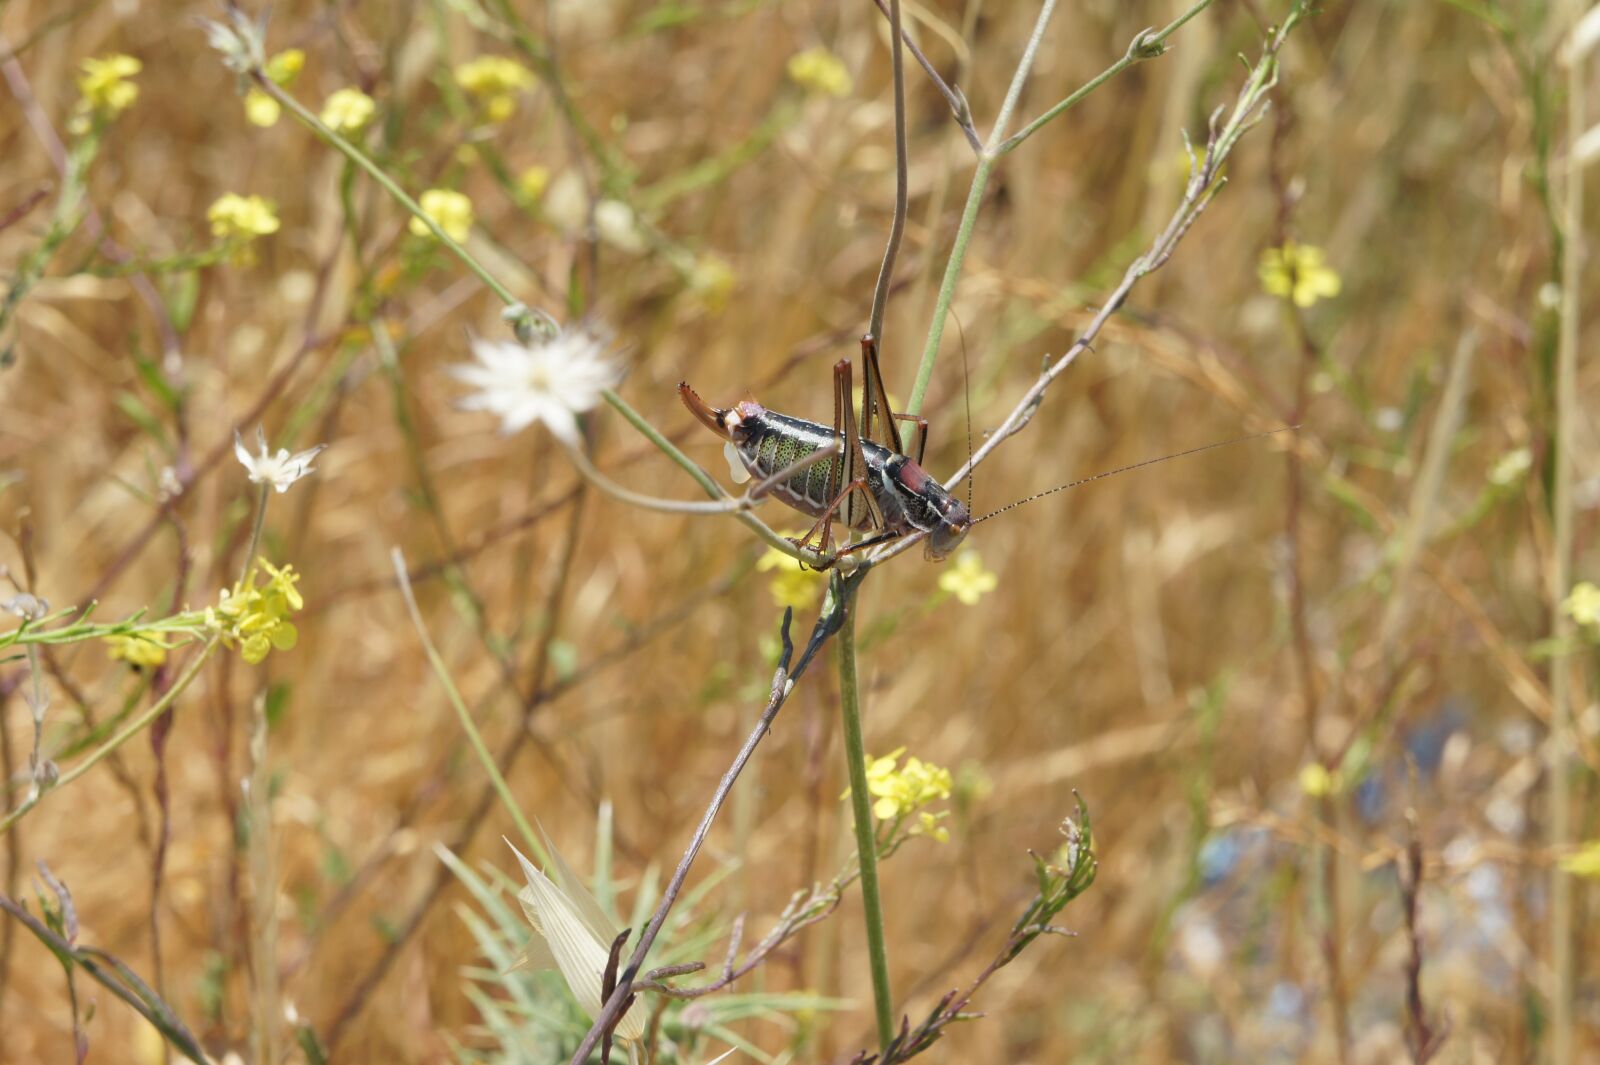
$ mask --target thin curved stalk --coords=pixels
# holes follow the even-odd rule
[[[1136,36],[1123,57],[1039,116],[1010,139],[1005,134],[1055,2],[1048,0],[1042,8],[1029,44],[1015,73],[1006,98],[984,149],[980,152],[960,224],[941,283],[922,357],[905,412],[919,414],[939,351],[945,325],[982,199],[995,163],[1051,121],[1072,108],[1105,83],[1135,63],[1161,55],[1170,36],[1209,6],[1214,0],[1199,0],[1160,31],[1146,31]]]
[[[875,287],[869,320],[869,334],[881,340],[887,299],[895,264],[902,239],[908,207],[908,154],[906,128],[903,62],[903,37],[900,0],[890,0],[892,75],[895,137],[896,177],[896,197],[890,232]]]
[[[391,559],[409,616],[430,665],[443,687],[460,723],[502,803],[511,815],[525,843],[542,864],[547,864],[549,860],[544,847],[517,803],[462,698],[443,660],[430,637],[413,594],[404,557],[397,546],[391,550]]]
[[[57,792],[83,775],[148,726],[171,707],[178,697],[193,681],[219,644],[220,637],[213,635],[206,643],[196,657],[163,696],[114,737],[70,770],[62,774],[55,784],[21,804],[0,822],[0,834],[4,834],[47,795]]]
[[[874,996],[874,1012],[880,1047],[886,1050],[894,1036],[892,991],[890,987],[882,905],[877,870],[876,834],[868,792],[855,651],[855,603],[847,599],[840,603],[843,619],[837,638],[844,749],[851,789],[850,794],[864,907],[866,934]],[[841,581],[834,581],[834,595],[851,595]]]
[[[905,413],[919,414],[932,373],[941,341],[944,327],[990,173],[998,157],[995,148],[1002,142],[1014,109],[1056,5],[1056,0],[1045,0],[985,147],[979,156],[958,232],[942,281],[921,360]]]

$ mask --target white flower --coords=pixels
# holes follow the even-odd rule
[[[256,437],[260,455],[253,455],[246,449],[239,434],[235,431],[235,452],[238,459],[248,472],[250,481],[259,484],[269,484],[280,493],[286,492],[293,483],[313,471],[311,463],[326,445],[320,445],[292,455],[287,449],[279,449],[274,455],[270,452],[262,429],[258,427]]]
[[[576,415],[597,406],[604,390],[617,383],[617,367],[605,357],[605,342],[588,329],[561,329],[555,336],[526,343],[472,339],[472,352],[477,362],[451,367],[452,375],[479,390],[461,400],[462,409],[487,411],[500,416],[502,433],[512,434],[537,421],[542,422],[568,447],[577,447],[579,440]]]
[[[546,837],[546,847],[558,886],[507,841],[519,861],[528,885],[518,896],[525,915],[532,925],[537,936],[515,966],[559,970],[582,1010],[592,1019],[598,1015],[605,1004],[602,994],[604,973],[609,961],[611,946],[620,932]],[[639,1040],[644,1033],[643,1009],[630,1008],[616,1025],[615,1032],[622,1039]]]

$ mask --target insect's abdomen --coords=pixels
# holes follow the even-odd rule
[[[746,438],[737,445],[747,465],[758,478],[770,477],[837,440],[833,430],[821,424],[766,411],[758,421],[747,419],[743,425]],[[834,456],[817,462],[779,483],[772,493],[788,505],[816,518],[823,513],[842,486],[837,482],[840,457]],[[867,528],[868,516],[862,513],[854,524],[858,528]]]

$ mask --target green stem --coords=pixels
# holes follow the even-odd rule
[[[1056,0],[1045,0],[984,149],[980,154],[963,213],[959,231],[944,273],[914,385],[905,413],[919,415],[937,357],[944,327],[991,170],[999,154],[995,149],[1002,142],[1046,28],[1055,8]]]
[[[905,413],[915,416],[920,413],[941,344],[945,325],[977,217],[993,164],[993,159],[986,153],[979,159],[969,191],[956,238],[941,281],[924,349]]]
[[[1561,295],[1555,387],[1555,455],[1553,475],[1553,564],[1551,568],[1552,634],[1558,646],[1565,646],[1572,636],[1573,620],[1560,606],[1570,591],[1574,536],[1573,470],[1578,416],[1578,370],[1581,318],[1583,183],[1580,165],[1569,161],[1561,222]],[[1551,871],[1551,1061],[1576,1061],[1574,948],[1574,894],[1571,876],[1558,867]],[[1567,847],[1573,840],[1572,795],[1574,738],[1572,696],[1572,659],[1560,654],[1553,660],[1551,682],[1552,718],[1548,780],[1549,840],[1555,848]],[[1567,130],[1569,155],[1587,126],[1584,103],[1588,65],[1575,59],[1568,62]],[[1587,4],[1568,3],[1572,24],[1576,26]]]
[[[1214,0],[1196,0],[1191,7],[1161,30],[1138,35],[1123,57],[1009,138],[1005,134],[1055,4],[1048,0],[1041,9],[1031,37],[1015,73],[995,125],[979,157],[957,235],[940,286],[927,337],[906,413],[919,414],[940,348],[946,322],[986,187],[994,164],[1051,121],[1072,108],[1112,78],[1137,62],[1162,54],[1165,40],[1210,5]]]
[[[1197,0],[1192,6],[1160,31],[1139,35],[1130,46],[1126,54],[1093,79],[1054,105],[1013,136],[999,144],[994,153],[1000,155],[1009,153],[1045,125],[1079,103],[1097,88],[1133,64],[1162,54],[1165,40],[1208,7],[1214,0]]]
[[[404,558],[396,547],[391,554],[398,582],[410,617],[432,669],[442,685],[462,727],[499,797],[513,819],[526,845],[542,865],[549,865],[549,859],[541,842],[519,807],[494,758],[472,718],[446,666],[431,639],[422,618],[411,587]]]
[[[605,388],[602,392],[602,397],[640,433],[688,473],[711,499],[724,500],[731,498],[716,482],[613,390]],[[756,516],[746,511],[733,511],[733,516],[753,531],[767,544],[786,554],[813,565],[822,561],[822,556],[814,551],[797,549],[795,545],[774,531]]]
[[[886,1049],[894,1034],[893,1003],[889,979],[882,906],[877,871],[876,836],[866,777],[866,758],[863,741],[855,653],[855,603],[843,579],[834,579],[833,595],[846,597],[840,604],[843,618],[837,637],[844,742],[857,847],[873,990],[876,1022],[881,1049]]]
[[[255,83],[325,142],[367,173],[414,217],[421,220],[439,242],[459,259],[498,297],[509,306],[519,304],[515,296],[460,244],[450,237],[431,216],[380,167],[351,142],[326,125],[315,115],[258,70],[250,72]]]
[[[260,487],[251,533],[243,559],[242,569],[238,582],[238,587],[242,590],[249,576],[264,526],[264,519],[269,499],[270,484],[263,482]]]
[[[219,637],[212,636],[187,668],[162,697],[118,734],[88,757],[65,773],[47,790],[20,805],[0,822],[0,836],[5,833],[46,795],[58,791],[74,781],[118,749],[128,740],[151,724],[154,720],[171,707],[177,698],[193,681],[219,644]]]

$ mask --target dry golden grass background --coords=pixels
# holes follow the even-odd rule
[[[974,607],[936,597],[939,568],[909,554],[868,582],[860,604],[868,750],[898,748],[987,782],[944,845],[916,840],[883,867],[894,987],[913,1017],[983,966],[1031,889],[1025,848],[1050,848],[1076,788],[1092,811],[1102,866],[1096,886],[1062,916],[1078,938],[1044,940],[1000,975],[929,1061],[1405,1061],[1405,937],[1394,865],[1412,803],[1425,856],[1422,995],[1429,1019],[1451,1025],[1442,1062],[1524,1061],[1548,1053],[1552,978],[1544,741],[1549,720],[1550,455],[1555,314],[1540,291],[1559,275],[1551,211],[1530,174],[1561,159],[1557,14],[1507,5],[1505,34],[1466,3],[1329,3],[1290,40],[1268,118],[1239,147],[1224,191],[1177,251],[976,480],[978,513],[1072,478],[1290,421],[1304,384],[1299,434],[1205,453],[1050,497],[976,529],[969,541],[1000,583]],[[405,550],[431,631],[496,750],[511,742],[523,712],[488,647],[501,648],[524,695],[546,680],[511,785],[578,867],[588,869],[598,800],[614,802],[620,877],[672,864],[762,699],[778,612],[753,561],[761,547],[733,520],[642,513],[588,492],[542,429],[502,438],[487,416],[455,410],[470,333],[499,336],[498,303],[448,256],[406,273],[402,213],[360,177],[352,192],[400,355],[398,393],[371,342],[338,189],[342,161],[295,122],[247,124],[234,82],[193,22],[210,4],[14,0],[0,9],[13,93],[0,113],[0,213],[58,179],[17,91],[63,131],[82,58],[123,51],[142,60],[139,101],[108,130],[88,190],[111,239],[142,261],[208,246],[206,206],[229,190],[273,198],[283,223],[250,264],[201,269],[196,314],[180,338],[183,429],[138,376],[132,354],[163,350],[152,312],[80,232],[16,312],[16,360],[0,378],[0,560],[20,576],[30,529],[37,592],[61,607],[99,595],[101,618],[168,609],[185,551],[183,603],[203,605],[238,572],[252,490],[231,457],[205,459],[258,421],[285,447],[329,443],[315,476],[271,504],[265,552],[305,573],[300,646],[255,668],[221,658],[179,702],[165,754],[171,824],[155,910],[156,758],[146,737],[27,815],[0,845],[7,894],[27,896],[40,859],[73,890],[85,939],[125,960],[161,986],[213,1053],[249,1052],[251,876],[234,838],[252,697],[268,684],[284,699],[270,736],[282,995],[344,1061],[442,1061],[475,1018],[458,974],[475,954],[431,845],[456,842],[486,783],[404,617],[387,552]],[[470,242],[526,301],[566,317],[568,279],[594,255],[598,279],[579,301],[625,345],[627,399],[721,477],[718,445],[676,403],[680,377],[720,404],[751,390],[772,409],[826,418],[832,366],[864,326],[894,193],[887,40],[871,3],[514,3],[556,53],[575,106],[633,177],[634,201],[746,140],[778,108],[790,109],[772,145],[649,216],[660,243],[640,255],[589,241],[514,203],[465,143],[482,135],[511,169],[599,172],[542,83],[488,133],[450,113],[440,86],[456,62],[515,50],[472,26],[476,3],[277,3],[268,48],[303,47],[308,63],[291,93],[311,105],[352,83],[376,96],[390,171],[412,192],[445,181],[472,196],[479,222]],[[1218,0],[1159,57],[1113,80],[997,166],[930,396],[930,470],[945,474],[965,458],[963,343],[975,436],[998,423],[1052,352],[1061,353],[1175,202],[1184,176],[1180,135],[1233,95],[1278,3]],[[791,891],[832,873],[849,848],[835,678],[825,666],[804,679],[739,789],[695,878],[741,863],[707,905],[764,926]],[[912,211],[884,345],[890,390],[906,396],[974,158],[921,71],[908,67]],[[846,1013],[812,1017],[798,1060],[835,1061],[872,1040],[867,964],[856,896],[758,978],[854,999]],[[915,34],[988,127],[1036,14],[1034,5],[988,2],[960,42],[965,3],[915,4]],[[1079,0],[1057,12],[1019,110],[1029,116],[1086,81],[1183,4]],[[0,1059],[70,1061],[65,985],[47,951],[13,924],[0,977]],[[106,718],[140,683],[91,644],[58,651],[47,741],[82,734],[81,699]],[[1257,258],[1288,236],[1324,248],[1344,287],[1297,318],[1260,287]],[[632,487],[693,499],[694,484],[604,408],[591,421],[597,462]],[[1593,360],[1579,378],[1577,576],[1596,573]],[[90,1060],[158,1060],[142,1021],[95,988]],[[1591,892],[1577,892],[1577,1054],[1600,1053]],[[821,44],[843,59],[856,84],[842,100],[806,95],[784,77],[790,55]],[[691,290],[666,249],[725,258],[737,280],[724,308]],[[15,803],[31,729],[14,660],[0,676]],[[1297,784],[1308,763],[1335,765],[1358,737],[1367,766],[1324,804]],[[0,263],[17,263],[41,241],[51,199],[0,232]],[[174,508],[185,538],[139,494],[169,464],[193,482]],[[1440,485],[1418,491],[1429,432],[1458,417]],[[493,808],[466,854],[502,864],[509,819]],[[1572,776],[1576,840],[1596,835],[1593,773]],[[1591,651],[1574,695],[1586,756],[1595,750]],[[1465,344],[1472,362],[1461,404],[1443,401],[1446,372]],[[1330,993],[1328,885],[1336,887],[1341,996]],[[1489,471],[1521,447],[1533,469],[1497,491]],[[437,499],[433,514],[407,454],[407,420]],[[770,1023],[747,1033],[775,1054],[795,1033]],[[1429,536],[1410,567],[1396,565],[1418,519]],[[465,552],[461,584],[440,579],[449,551]],[[160,439],[129,414],[155,410]]]

